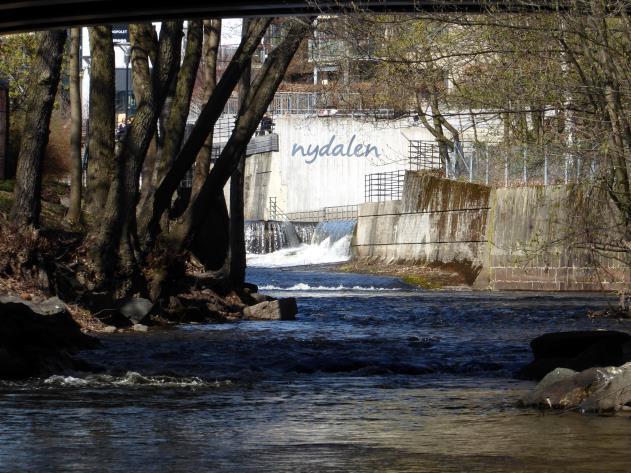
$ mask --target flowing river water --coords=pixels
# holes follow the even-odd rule
[[[250,268],[249,279],[270,295],[298,297],[299,319],[294,322],[244,322],[215,325],[192,325],[170,330],[102,336],[103,348],[81,354],[85,360],[108,367],[101,375],[76,374],[0,385],[0,472],[168,471],[173,472],[369,472],[630,471],[629,446],[630,419],[624,416],[602,417],[571,412],[554,414],[519,408],[514,403],[535,383],[516,380],[513,373],[530,359],[529,340],[542,333],[560,330],[608,328],[628,330],[628,325],[608,320],[593,321],[584,316],[587,307],[597,308],[607,304],[602,296],[587,294],[486,293],[465,291],[425,291],[408,287],[393,278],[323,272],[317,270]]]

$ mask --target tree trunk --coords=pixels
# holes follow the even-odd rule
[[[42,161],[48,141],[50,120],[59,81],[63,52],[67,34],[66,30],[53,30],[39,34],[39,47],[30,69],[28,83],[30,87],[25,109],[26,111],[17,169],[14,193],[14,201],[10,214],[11,221],[16,225],[25,226],[30,225],[38,227],[41,207]]]
[[[314,18],[292,19],[292,24],[285,38],[268,56],[251,87],[247,98],[234,130],[231,136],[201,189],[197,198],[191,204],[170,235],[168,244],[172,254],[177,254],[189,247],[195,237],[195,233],[202,223],[210,205],[216,202],[217,197],[238,165],[239,161],[245,152],[248,144],[265,112],[269,106],[290,62],[303,39],[310,29]]]
[[[204,39],[203,62],[202,74],[204,82],[204,103],[208,102],[216,87],[217,58],[221,35],[222,19],[204,20]],[[211,129],[206,140],[195,161],[193,182],[192,187],[192,195],[196,196],[207,176],[210,169],[212,155],[213,135],[213,129]]]
[[[111,26],[98,26],[89,28],[89,34],[91,54],[89,106],[88,159],[86,190],[86,211],[92,215],[93,229],[99,224],[98,216],[106,202],[109,188],[114,171],[115,117],[114,105],[115,101],[115,84],[114,53]]]
[[[130,32],[132,47],[132,73],[134,93],[138,105],[133,123],[128,130],[116,158],[116,173],[112,179],[97,241],[95,265],[103,282],[113,283],[118,296],[126,295],[133,290],[139,274],[138,248],[136,230],[136,207],[138,199],[140,171],[149,145],[157,127],[157,119],[165,100],[167,88],[175,73],[179,58],[179,44],[181,40],[182,22],[165,22],[162,26],[158,54],[152,70],[149,69],[149,58],[154,50],[153,35],[153,28],[150,24],[130,25]],[[115,281],[111,279],[117,269],[119,280]]]
[[[80,73],[81,63],[80,53],[81,31],[79,28],[71,28],[71,39],[69,73],[69,84],[71,115],[70,148],[71,172],[71,180],[70,199],[68,211],[66,218],[70,224],[75,224],[80,221],[81,213],[82,178],[81,143],[82,120],[80,88]]]
[[[180,149],[185,132],[187,118],[189,113],[191,99],[202,51],[202,24],[198,21],[193,21],[189,23],[187,36],[186,49],[183,61],[177,76],[175,91],[170,101],[169,109],[165,121],[164,132],[161,140],[161,144],[156,162],[155,177],[143,182],[143,201],[141,207],[141,213],[150,212],[150,203],[157,184],[162,178]]]
[[[245,155],[243,154],[240,158],[237,166],[231,176],[230,183],[230,264],[229,278],[232,284],[236,287],[242,287],[245,281],[246,261],[246,254],[244,232],[244,185]],[[241,116],[244,112],[248,94],[250,90],[251,76],[251,59],[245,67],[240,83],[239,96],[239,116]],[[244,19],[242,25],[242,38],[246,38],[250,22],[249,20]]]
[[[240,45],[209,100],[204,106],[190,136],[184,144],[173,164],[156,190],[151,207],[153,211],[140,216],[140,229],[147,246],[151,246],[159,232],[159,224],[163,214],[170,206],[173,194],[186,172],[190,169],[219,117],[238,82],[248,60],[255,51],[272,19],[258,19],[255,20],[248,36]]]

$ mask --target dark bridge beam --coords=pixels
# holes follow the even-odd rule
[[[155,21],[179,18],[193,18],[306,15],[316,13],[336,13],[358,9],[379,12],[447,11],[478,12],[490,5],[504,10],[519,10],[552,9],[558,2],[539,0],[457,0],[451,1],[429,0],[361,0],[357,1],[333,0],[290,1],[286,0],[135,0],[0,0],[0,33],[115,22],[134,22],[151,20]]]

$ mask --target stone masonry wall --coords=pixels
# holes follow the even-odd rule
[[[567,186],[503,188],[496,189],[469,183],[451,181],[427,174],[407,172],[402,200],[361,204],[352,249],[354,259],[448,267],[457,269],[478,288],[509,290],[617,290],[626,287],[630,279],[628,262],[618,260],[618,254],[596,252],[587,238],[590,228],[616,228],[611,216],[616,214],[608,198]]]
[[[386,262],[417,263],[427,265],[441,265],[448,264],[457,268],[472,282],[483,265],[479,256],[484,243],[490,188],[478,185],[446,180],[427,174],[408,172],[405,177],[403,200],[360,204],[355,236],[352,245],[353,256],[358,259],[381,260]]]

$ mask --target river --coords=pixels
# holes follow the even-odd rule
[[[0,471],[242,472],[400,472],[629,471],[629,418],[542,412],[515,407],[516,400],[535,383],[513,379],[515,371],[530,359],[528,341],[541,333],[560,330],[608,328],[626,330],[629,326],[608,320],[593,321],[585,317],[585,309],[603,307],[604,297],[591,294],[488,293],[465,291],[426,291],[405,286],[393,278],[282,268],[251,268],[248,279],[273,296],[297,296],[300,320],[293,322],[245,322],[215,325],[193,325],[144,333],[103,335],[101,349],[81,354],[85,360],[105,366],[108,372],[97,375],[76,374],[0,385]]]

